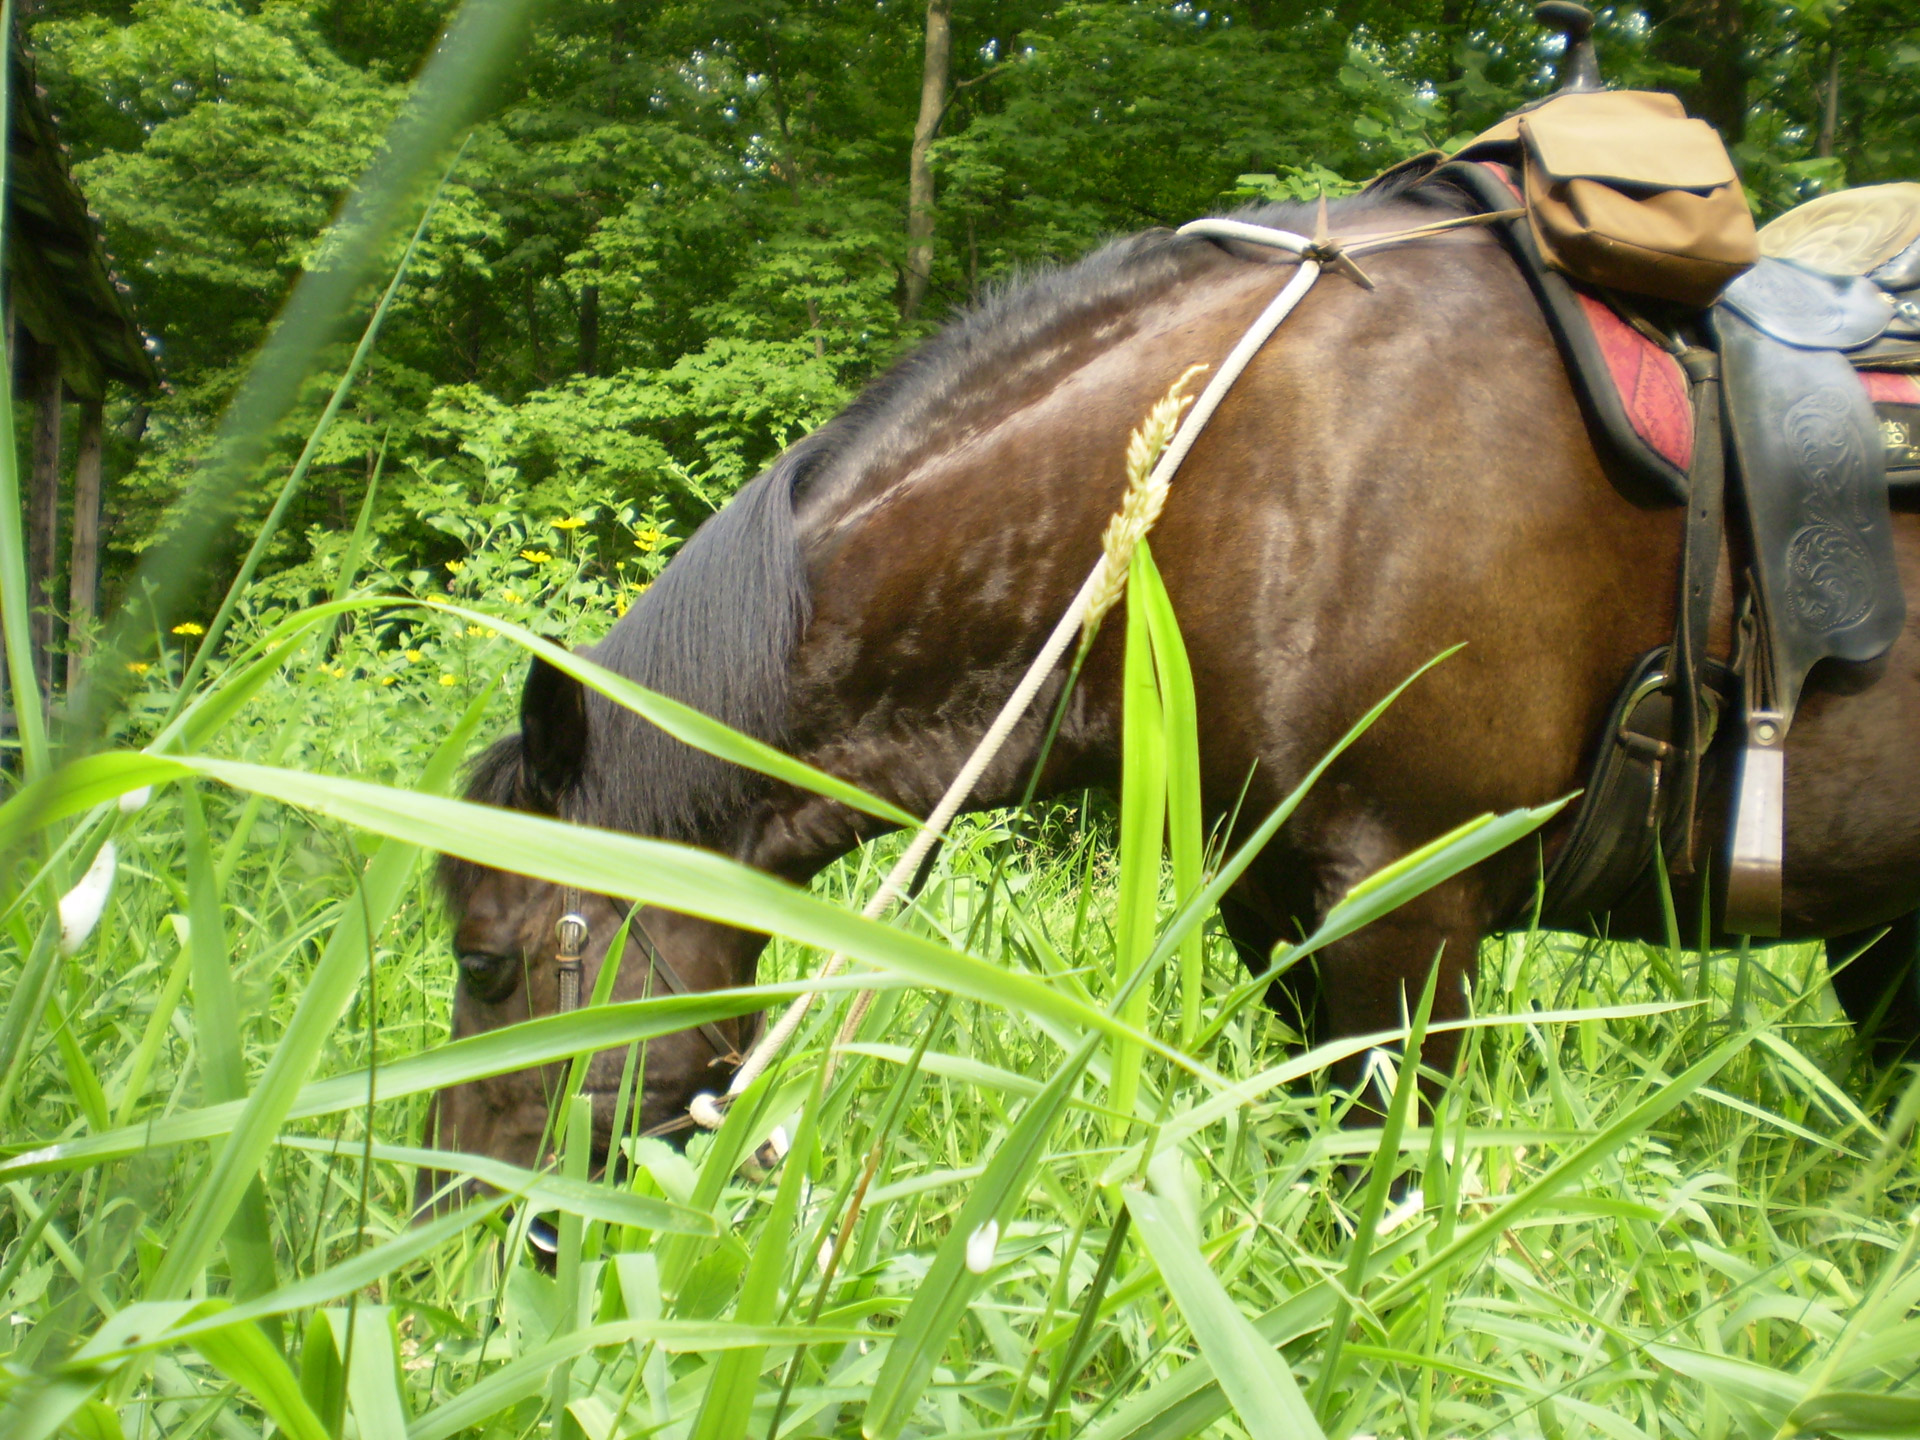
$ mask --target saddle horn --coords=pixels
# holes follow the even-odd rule
[[[1541,25],[1562,32],[1566,39],[1566,47],[1559,65],[1557,94],[1597,91],[1604,89],[1592,35],[1595,15],[1586,6],[1566,0],[1543,0],[1534,10],[1535,19]]]

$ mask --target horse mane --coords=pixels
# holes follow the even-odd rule
[[[1143,303],[1202,270],[1238,262],[1220,242],[1153,229],[1112,241],[1075,263],[1016,274],[871,383],[839,416],[792,447],[698,530],[650,589],[587,655],[606,667],[777,747],[788,740],[788,670],[810,616],[810,593],[796,517],[796,503],[867,471],[892,448],[909,444],[982,393],[996,389],[1030,357],[1070,330]],[[590,741],[583,772],[559,807],[569,820],[696,844],[723,833],[768,782],[683,744],[591,691],[587,696]],[[522,770],[521,737],[516,730],[485,751],[470,768],[467,799],[498,806],[540,808]],[[1391,205],[1465,211],[1471,203],[1452,187],[1433,185],[1410,191],[1416,174],[1329,203],[1329,221],[1350,221]],[[1245,207],[1233,218],[1311,232],[1316,205],[1285,203]],[[456,895],[473,883],[468,866],[449,860],[442,879]]]

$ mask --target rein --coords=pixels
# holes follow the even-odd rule
[[[1322,197],[1315,237],[1234,220],[1209,218],[1182,225],[1177,234],[1240,242],[1288,252],[1299,258],[1299,269],[1243,334],[1199,395],[1142,485],[1133,486],[1102,537],[1101,556],[982,739],[861,913],[864,919],[879,920],[907,897],[914,877],[1023,717],[1078,633],[1089,644],[1101,617],[1122,594],[1133,552],[1157,519],[1172,479],[1230,389],[1279,324],[1291,313],[1326,268],[1371,291],[1374,281],[1351,259],[1354,254],[1517,217],[1521,210],[1465,215],[1382,235],[1343,241],[1326,237],[1326,202]],[[797,997],[737,1068],[724,1094],[696,1093],[685,1116],[653,1128],[648,1135],[683,1129],[691,1122],[711,1131],[723,1124],[726,1106],[752,1085],[780,1054],[809,1013],[817,991]],[[577,1009],[587,923],[579,911],[579,892],[569,887],[557,932],[561,1009]],[[826,1059],[830,1078],[836,1052],[853,1037],[877,993],[868,989],[858,993]],[[678,993],[690,993],[643,930],[639,931],[657,972]],[[700,1027],[721,1058],[732,1058],[733,1050],[709,1023]],[[845,952],[834,952],[817,973],[824,980],[838,973],[848,961]]]

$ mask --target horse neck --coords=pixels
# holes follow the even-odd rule
[[[888,457],[857,477],[836,476],[804,503],[799,528],[807,556],[813,614],[792,666],[790,744],[804,758],[922,815],[929,812],[967,759],[1101,553],[1100,534],[1124,493],[1129,433],[1190,364],[1216,363],[1286,276],[1268,267],[1246,265],[1120,316],[1092,316],[1081,334],[1056,340],[1050,367],[1034,366],[901,446],[872,448]],[[1118,665],[1116,635],[1095,645],[1050,754],[1041,791],[1108,785],[1114,779]],[[804,874],[868,836],[867,822],[825,802],[789,795],[761,820],[754,855],[770,869]],[[971,809],[1012,803],[1027,784],[1064,678],[1055,674],[973,794]]]

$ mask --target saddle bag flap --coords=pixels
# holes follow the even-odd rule
[[[1687,118],[1675,97],[1648,92],[1619,91],[1569,94],[1516,118],[1530,227],[1545,259],[1556,268],[1586,283],[1703,307],[1758,259],[1756,232],[1743,190],[1718,135],[1704,122]]]

